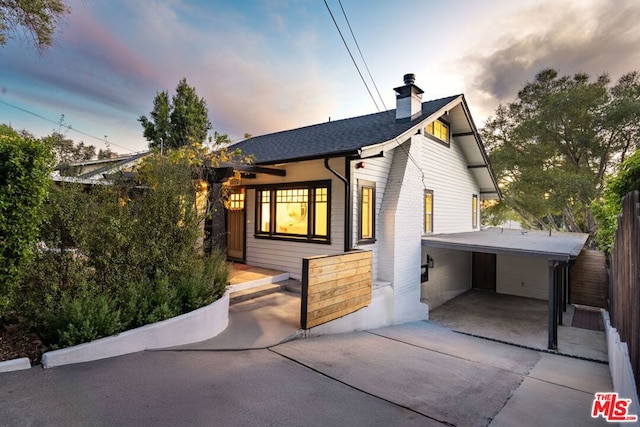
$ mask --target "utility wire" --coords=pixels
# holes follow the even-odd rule
[[[380,112],[380,109],[373,95],[370,90],[368,85],[361,72],[342,33],[330,8],[326,0],[324,0],[325,5],[344,44],[344,45],[348,52],[356,69],[370,96],[375,105],[378,112]]]
[[[0,99],[0,103],[10,107],[21,111],[46,121],[76,132],[89,137],[105,143],[128,151],[134,153],[135,151],[126,147],[117,144],[107,140],[106,138],[101,138],[90,134],[63,123],[54,121],[37,113],[10,103]]]
[[[355,44],[360,54],[362,60],[384,108],[386,113],[390,113],[389,112],[380,93],[360,48],[346,13],[342,4],[341,0],[338,0],[343,14],[348,26]],[[366,82],[363,77],[357,64],[354,59],[348,46],[326,0],[324,0],[326,6],[340,35],[347,50],[362,80],[379,113],[380,110]],[[413,156],[402,144],[396,136],[394,139],[398,147],[402,149],[414,165],[417,167],[421,174],[421,179],[424,189],[428,189],[425,181],[426,177],[423,169]]]
[[[362,60],[364,64],[370,79],[372,82],[377,94],[380,99],[382,104],[385,111],[387,111],[387,108],[382,97],[373,77],[370,71],[366,61],[363,55],[354,33],[350,24],[350,22],[344,9],[341,0],[339,0],[339,4],[350,31],[351,34],[359,53]]]

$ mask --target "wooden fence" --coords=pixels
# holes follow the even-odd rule
[[[372,251],[358,251],[342,254],[303,258],[302,296],[301,311],[301,328],[307,329],[338,318],[353,312],[370,304],[372,296]]]
[[[629,351],[629,357],[637,385],[639,383],[640,365],[640,215],[639,192],[635,191],[626,195],[623,200],[623,213],[618,219],[618,226],[611,254],[611,279],[610,312],[612,326],[616,328],[622,341],[627,343]]]
[[[606,265],[606,258],[603,252],[595,250],[583,249],[571,269],[571,290],[570,303],[596,307],[607,308],[608,291]]]

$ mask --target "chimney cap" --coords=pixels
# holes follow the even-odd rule
[[[415,74],[411,73],[407,73],[409,74],[405,74],[403,78],[404,80],[405,85],[411,85],[415,83]]]

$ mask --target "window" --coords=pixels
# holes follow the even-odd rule
[[[325,242],[329,242],[329,231],[330,181],[325,181],[318,182],[262,187],[256,190],[256,237],[266,237]]]
[[[434,136],[444,142],[449,143],[449,125],[439,120],[435,120],[434,122],[429,123],[425,129],[425,132]]]
[[[424,195],[424,233],[433,233],[433,190],[425,190]]]
[[[474,194],[472,197],[472,228],[477,228],[478,226],[478,195]]]
[[[375,182],[360,180],[358,180],[358,188],[359,210],[358,214],[359,218],[358,239],[358,244],[375,243]]]

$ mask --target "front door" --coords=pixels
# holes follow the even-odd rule
[[[244,262],[245,255],[244,251],[245,245],[245,188],[231,190],[228,196],[227,213],[227,258],[236,261]]]
[[[496,254],[473,252],[472,255],[472,287],[475,289],[489,290],[495,292],[496,290]]]

